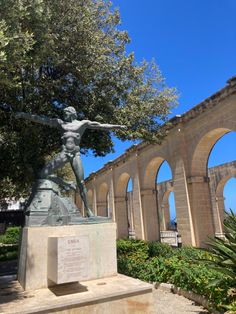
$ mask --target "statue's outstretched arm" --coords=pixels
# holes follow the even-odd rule
[[[98,122],[94,121],[89,121],[88,124],[88,128],[93,129],[105,129],[109,130],[114,129],[126,129],[126,126],[122,125],[105,124],[102,124]]]
[[[54,118],[49,118],[45,116],[40,116],[33,114],[21,112],[18,112],[14,113],[15,118],[20,119],[25,119],[34,122],[46,125],[53,127],[58,127],[60,123],[58,122],[61,120]]]

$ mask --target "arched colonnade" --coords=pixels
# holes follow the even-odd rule
[[[166,137],[160,145],[144,143],[133,146],[113,161],[106,164],[103,168],[89,176],[86,181],[90,203],[95,213],[102,215],[109,215],[104,210],[104,206],[108,206],[112,219],[117,222],[117,236],[120,238],[128,236],[128,218],[131,214],[136,238],[150,240],[159,240],[161,224],[158,212],[158,202],[156,182],[156,176],[163,161],[167,161],[172,171],[173,177],[170,187],[175,193],[175,202],[178,227],[178,231],[181,235],[183,244],[197,246],[205,246],[208,237],[222,231],[222,213],[220,201],[225,178],[222,171],[222,179],[217,185],[213,174],[208,173],[207,164],[210,153],[215,143],[225,134],[232,131],[236,131],[236,78],[232,78],[224,88],[184,114],[171,119],[172,125]],[[127,184],[131,177],[133,184],[133,213],[127,213]],[[214,196],[211,191],[215,189],[208,183],[214,180],[217,188]],[[213,197],[218,200],[218,205],[212,205]]]

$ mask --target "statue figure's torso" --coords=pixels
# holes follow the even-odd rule
[[[80,149],[80,144],[81,138],[86,128],[87,121],[85,120],[80,121],[76,120],[74,120],[71,122],[66,122],[61,120],[60,126],[63,133],[62,138],[63,146],[63,150],[67,153],[79,153]]]

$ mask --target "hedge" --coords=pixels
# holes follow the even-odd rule
[[[20,235],[21,228],[19,227],[8,227],[5,234],[4,235],[0,235],[0,261],[5,261],[10,260],[17,259],[18,255],[18,247]]]
[[[210,284],[225,276],[217,271],[206,266],[202,261],[212,259],[211,253],[204,250],[189,247],[177,248],[173,248],[168,245],[157,242],[147,242],[139,240],[117,240],[118,271],[123,274],[149,282],[161,282],[170,283],[185,290],[190,291],[206,297],[212,305],[212,309],[223,310],[223,307],[233,302],[232,296],[228,295],[228,290],[231,284],[225,277],[220,286],[214,286]]]

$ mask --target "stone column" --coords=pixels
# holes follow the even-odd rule
[[[218,234],[222,234],[223,232],[222,226],[222,222],[218,204],[218,197],[216,196],[217,184],[217,180],[216,182],[217,177],[209,171],[209,185],[211,197],[211,203],[214,226],[214,229],[215,235]],[[223,198],[223,195],[222,196]]]
[[[170,221],[170,208],[168,200],[167,200],[163,202],[161,206],[162,213],[163,217],[162,222],[163,220],[163,229],[160,229],[164,231],[168,230],[168,228]]]
[[[97,215],[99,216],[108,217],[107,208],[107,203],[105,202],[97,202]]]
[[[175,166],[174,177],[175,204],[176,208],[177,225],[177,229],[181,238],[183,245],[190,245],[194,246],[196,245],[193,225],[192,216],[188,191],[188,187],[185,170],[183,162],[180,159]]]
[[[139,171],[138,156],[136,153],[135,168],[135,175],[133,179],[133,206],[134,210],[133,213],[134,223],[134,227],[135,231],[136,239],[144,239],[144,232],[143,217],[142,206],[141,197],[140,184]]]
[[[222,223],[219,210],[218,203],[217,199],[216,192],[215,180],[213,176],[210,176],[210,180],[209,184],[211,196],[211,200],[212,212],[214,224],[214,230],[215,234],[220,234],[223,232],[222,227]]]
[[[114,181],[115,183],[114,177],[115,177],[113,168],[111,168],[111,186],[110,191],[109,204],[110,216],[111,214],[110,218],[112,218],[112,221],[116,221],[115,202],[115,198],[114,193],[115,195],[114,188]]]
[[[214,237],[214,230],[213,217],[211,205],[211,201],[208,177],[200,176],[193,176],[188,178],[188,182],[189,198],[191,206],[194,228],[195,234],[196,246],[201,247],[205,247],[207,246],[206,242],[210,239],[207,238],[210,236]]]
[[[131,239],[135,239],[135,231],[134,226],[133,209],[133,192],[131,191],[126,193],[127,208],[128,214],[128,220],[129,234],[129,238]]]
[[[128,222],[127,207],[125,195],[124,197],[115,196],[115,208],[116,214],[115,212],[116,217],[117,229],[117,235],[118,239],[123,238],[128,238]]]
[[[144,228],[145,240],[152,241],[156,241],[160,239],[159,221],[158,217],[157,200],[156,190],[150,189],[145,189],[141,191],[142,203],[143,212]]]
[[[97,191],[95,186],[94,184],[93,193],[93,211],[96,216],[97,216]],[[94,179],[95,181],[95,178]]]
[[[79,194],[80,193],[75,193],[75,203],[77,207],[78,207],[82,214],[82,209],[83,205],[82,204],[82,200]]]
[[[166,231],[170,220],[170,215],[169,211],[170,209],[169,202],[169,198],[168,200],[169,195],[168,193],[168,197],[165,192],[161,188],[157,186],[157,192],[158,200],[157,205],[158,203],[158,215],[160,223],[160,230],[162,231]]]
[[[219,232],[222,233],[224,232],[223,227],[223,222],[225,218],[225,202],[224,204],[225,199],[223,195],[221,196],[217,196],[216,199],[216,203],[218,211],[219,219],[219,223],[220,229],[219,227]]]

